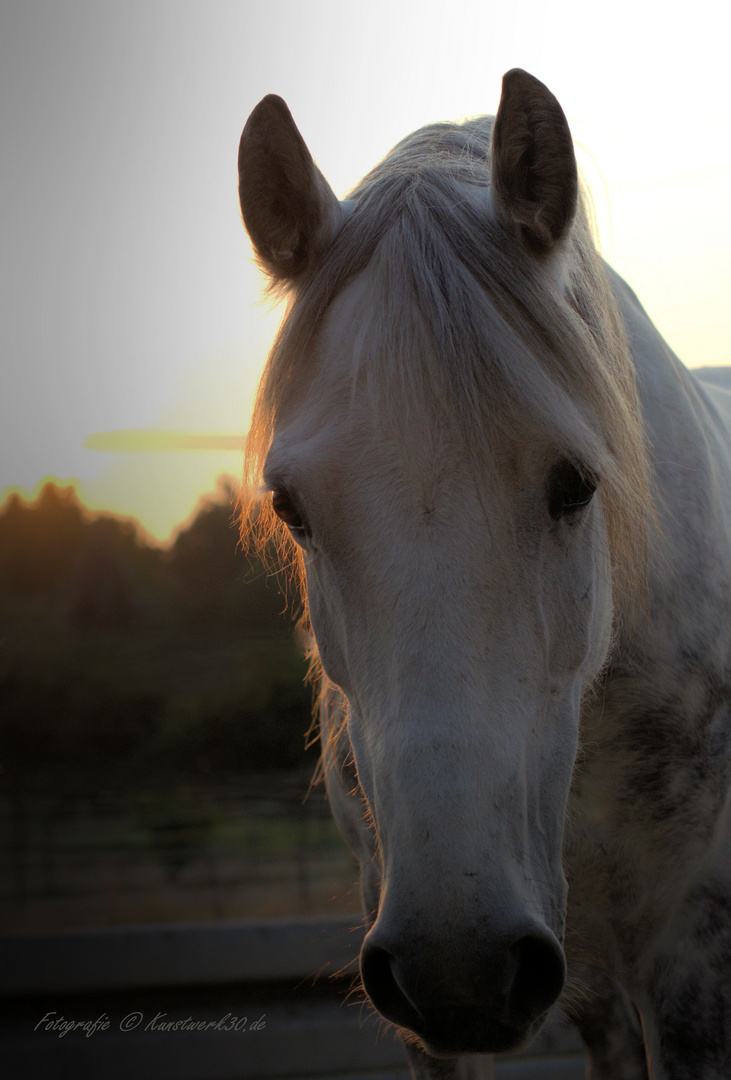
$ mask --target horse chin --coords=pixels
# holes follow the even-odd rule
[[[519,1028],[504,1023],[487,1021],[482,1024],[473,1026],[470,1031],[458,1031],[445,1024],[445,1030],[424,1032],[402,1032],[402,1037],[407,1041],[415,1036],[419,1045],[427,1055],[436,1059],[448,1059],[467,1054],[494,1054],[518,1052],[526,1048],[537,1035],[544,1024],[548,1015],[548,1011],[527,1026]]]

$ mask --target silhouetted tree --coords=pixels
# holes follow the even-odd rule
[[[0,518],[0,571],[4,590],[21,595],[53,593],[61,585],[82,545],[86,524],[81,508],[73,488],[57,488],[53,483],[46,483],[34,505],[27,506],[15,495],[10,498]]]
[[[303,763],[305,734],[309,726],[309,692],[304,683],[306,663],[295,640],[279,581],[252,553],[241,550],[230,485],[203,503],[198,514],[167,552],[144,544],[132,523],[86,511],[73,491],[48,484],[30,506],[14,495],[0,512],[0,756],[13,776],[47,765],[79,767],[103,775],[124,765],[165,767],[208,772],[287,768]]]

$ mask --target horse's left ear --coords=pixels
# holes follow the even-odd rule
[[[342,218],[341,207],[335,195],[316,165],[283,99],[275,95],[267,95],[252,112],[243,130],[238,153],[239,197],[243,221],[262,265],[275,281],[294,279],[311,266],[336,233]]]
[[[491,145],[492,185],[498,212],[515,231],[524,248],[533,254],[546,256],[567,235],[576,212],[578,193],[578,174],[572,139],[566,118],[557,100],[544,84],[521,69],[513,69],[503,76],[501,99],[493,127]]]

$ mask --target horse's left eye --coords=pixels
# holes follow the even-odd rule
[[[570,462],[564,459],[554,468],[549,481],[548,506],[551,517],[555,520],[574,514],[589,504],[597,488],[597,481],[588,473],[579,469]]]
[[[277,515],[287,526],[297,538],[301,539],[308,535],[308,528],[303,517],[289,493],[283,488],[276,488],[272,494],[272,508]]]

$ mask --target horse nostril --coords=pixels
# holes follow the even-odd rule
[[[384,948],[366,941],[361,952],[360,967],[363,984],[372,1003],[378,1012],[387,1019],[400,1026],[413,1030],[419,1027],[423,1019],[420,1013],[400,984],[398,976],[398,965],[394,956]]]
[[[508,1013],[516,1021],[520,1016],[532,1022],[548,1010],[560,996],[565,980],[565,960],[558,943],[541,937],[527,935],[513,944],[510,950],[515,970],[508,998]]]

